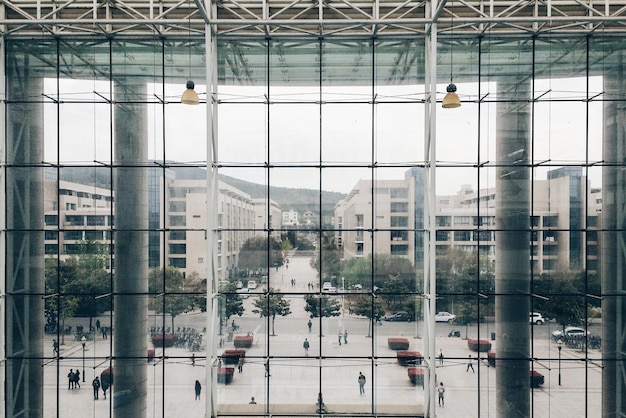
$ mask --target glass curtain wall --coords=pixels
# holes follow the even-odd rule
[[[94,416],[204,416],[207,404],[220,416],[317,415],[418,416],[435,407],[457,416],[512,416],[512,408],[527,417],[596,416],[600,408],[619,411],[620,387],[621,267],[623,136],[621,129],[623,41],[609,37],[439,38],[437,59],[439,97],[452,78],[463,103],[460,108],[436,111],[436,164],[428,167],[425,137],[429,96],[424,86],[426,59],[423,39],[222,39],[217,42],[217,90],[206,86],[203,41],[7,41],[5,288],[7,417],[27,410],[32,417]],[[189,77],[214,109],[218,153],[209,159],[206,107],[180,105],[180,96]],[[437,295],[424,294],[425,252],[430,239],[435,242]],[[436,297],[435,335],[425,335],[423,304]],[[428,223],[425,185],[436,174],[434,226]],[[207,296],[217,302],[215,332],[206,313]],[[212,217],[217,223],[212,253],[207,242]],[[207,279],[219,283],[215,295],[206,293]],[[210,167],[221,174],[215,184],[207,181]],[[444,399],[426,389],[444,386]],[[428,382],[429,368],[435,368],[437,381]],[[435,352],[428,352],[427,338],[435,339]]]

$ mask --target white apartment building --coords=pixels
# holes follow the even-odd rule
[[[297,227],[299,224],[299,217],[298,212],[292,209],[291,210],[282,212],[282,226],[285,227]]]
[[[591,271],[598,271],[598,229],[602,202],[600,189],[593,188],[579,167],[565,167],[548,172],[548,179],[534,181],[533,191],[530,246],[531,244],[531,264],[535,272],[552,272],[561,269],[573,269],[586,268]],[[410,258],[414,247],[420,248],[414,239],[422,235],[422,228],[418,227],[423,206],[423,199],[418,199],[420,183],[417,176],[410,176],[408,171],[404,180],[359,181],[348,196],[337,204],[335,211],[337,245],[343,250],[343,258],[362,257],[371,253],[388,254]],[[468,252],[480,251],[495,257],[496,224],[496,196],[495,187],[476,191],[466,184],[456,195],[436,196],[436,234],[437,250],[444,250],[452,246]],[[580,231],[587,227],[586,234]]]
[[[159,268],[165,265],[175,267],[185,274],[197,272],[202,280],[206,277],[206,266],[208,254],[206,237],[207,213],[207,191],[205,179],[177,179],[172,174],[158,181],[166,181],[166,187],[158,190],[166,190],[166,195],[153,200],[157,202],[155,216],[159,220],[161,232],[156,239],[160,254],[157,260]],[[45,251],[47,255],[64,258],[80,252],[79,243],[89,240],[97,241],[111,245],[113,224],[113,198],[110,190],[66,181],[59,181],[59,195],[56,194],[56,180],[49,178],[45,184]],[[220,279],[237,270],[239,250],[245,241],[256,233],[262,233],[263,229],[255,232],[257,213],[261,211],[249,195],[225,183],[219,181],[219,201],[218,226],[220,230],[217,253]],[[280,220],[280,209],[276,202],[271,202],[272,216]],[[158,210],[160,201],[165,201],[166,213]],[[257,199],[258,204],[264,200]]]

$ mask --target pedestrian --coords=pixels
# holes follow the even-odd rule
[[[101,328],[102,336],[103,339],[107,339],[107,335],[108,331],[106,326],[102,326]]]
[[[270,377],[270,371],[269,358],[265,363],[265,377]]]
[[[96,322],[96,330],[99,331],[100,331],[101,327],[101,323],[99,319],[97,319]]]
[[[244,357],[239,357],[238,363],[237,368],[238,366],[238,372],[241,373],[242,373],[243,369],[244,359]]]
[[[109,380],[107,379],[102,379],[101,381],[101,385],[103,393],[104,399],[107,399],[106,394],[107,391],[109,387]]]
[[[53,343],[52,345],[53,351],[53,355],[56,356],[59,354],[58,347],[58,343],[56,339],[53,339]]]
[[[255,400],[255,397],[253,396],[252,395],[251,400],[249,403],[250,404],[257,404]]]
[[[466,368],[466,372],[468,372],[471,367],[472,372],[475,373],[475,371],[474,369],[471,355],[469,355],[469,358],[468,363]]]
[[[309,319],[307,324],[309,333],[311,333],[312,327],[312,321]]]
[[[442,367],[444,363],[444,355],[442,351],[442,349],[440,349],[440,352],[438,357],[439,361],[439,363]]]
[[[94,392],[94,400],[98,400],[99,398],[99,390],[101,386],[101,384],[98,376],[96,376],[92,382],[92,384]]]
[[[445,388],[442,381],[440,384],[438,388],[437,387],[438,397],[439,406],[444,407],[444,398]]]
[[[77,385],[79,389],[80,387],[80,371],[77,369],[74,374],[74,383],[76,387]]]
[[[70,370],[67,376],[68,378],[68,390],[70,389],[74,389],[74,376],[73,369],[70,369]]]
[[[366,379],[362,372],[359,372],[358,380],[360,395],[364,395],[365,394],[365,390],[364,388],[366,381]]]
[[[196,400],[200,399],[201,389],[201,384],[198,379],[197,381],[196,379],[195,384],[195,400]]]
[[[192,367],[193,366],[195,366],[195,353],[192,353],[191,360]]]
[[[348,334],[347,330],[344,330],[344,334],[343,336],[344,340],[344,344],[347,344],[348,342]]]
[[[307,338],[305,338],[303,345],[305,352],[305,356],[309,357],[308,356],[308,352],[310,345]]]
[[[341,339],[342,341],[342,334],[341,329],[338,334],[338,343],[340,347],[342,344]]]

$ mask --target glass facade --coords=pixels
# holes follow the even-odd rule
[[[542,417],[615,415],[623,412],[623,297],[624,106],[622,66],[626,41],[610,36],[440,36],[434,57],[424,36],[320,38],[216,37],[210,46],[194,35],[188,39],[6,39],[3,248],[5,415],[34,417],[263,416],[523,416]],[[463,106],[441,111],[430,85],[442,96],[450,77],[457,86]],[[178,98],[190,78],[206,104],[185,107]],[[440,78],[431,81],[430,57]],[[445,407],[437,389],[445,387]],[[82,374],[75,383],[69,371]]]

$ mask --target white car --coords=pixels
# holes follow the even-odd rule
[[[591,334],[587,331],[586,333],[583,328],[570,326],[562,330],[557,330],[551,333],[553,339],[557,340],[561,338],[568,337],[573,337],[580,336],[578,337],[587,336]]]
[[[252,290],[257,288],[257,284],[256,281],[252,280],[249,280],[247,285],[248,289]]]
[[[529,318],[530,324],[537,325],[542,325],[545,323],[545,319],[543,317],[541,313],[535,312],[531,312]]]
[[[329,292],[332,287],[332,283],[329,281],[327,281],[323,283],[322,290],[324,292]]]
[[[247,299],[250,295],[249,296],[250,289],[246,288],[239,288],[241,289],[237,289],[236,291],[240,296],[243,299]]]
[[[457,316],[448,312],[443,311],[441,312],[436,313],[435,317],[435,321],[438,322],[446,322],[451,323],[455,321]]]

